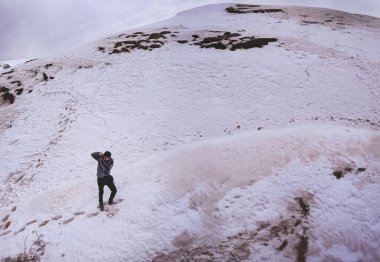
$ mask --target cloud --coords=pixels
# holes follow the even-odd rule
[[[24,57],[32,58],[51,55],[65,49],[74,47],[87,42],[135,27],[152,23],[172,16],[181,11],[201,5],[226,2],[218,0],[144,0],[136,1],[114,0],[35,0],[0,0],[0,61]],[[380,17],[380,1],[334,0],[330,1],[324,0],[307,1],[303,0],[265,0],[258,4],[299,5],[308,5],[333,8],[356,13],[362,13]],[[252,3],[252,1],[230,1],[233,2]]]

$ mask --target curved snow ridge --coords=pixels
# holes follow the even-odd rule
[[[366,161],[375,161],[380,159],[380,132],[334,125],[321,125],[315,124],[279,129],[264,130],[246,133],[238,135],[213,139],[187,146],[180,147],[171,151],[148,158],[136,164],[137,176],[144,180],[155,176],[164,178],[170,186],[171,192],[177,195],[183,195],[200,183],[207,182],[221,187],[225,186],[234,187],[248,184],[275,173],[284,168],[292,161],[297,159],[306,164],[310,163],[324,157],[328,159],[338,167],[341,159],[345,157],[352,159],[359,157]],[[145,172],[146,177],[140,173],[142,166],[149,166],[149,172]],[[131,166],[125,172],[130,173]]]
[[[257,230],[264,224],[288,223],[310,228],[317,237],[313,237],[307,233],[298,232],[294,238],[288,237],[289,246],[296,247],[302,239],[310,239],[309,249],[313,251],[315,257],[334,257],[336,247],[351,249],[364,255],[356,255],[360,259],[371,259],[376,257],[376,244],[371,243],[377,233],[374,227],[379,222],[376,213],[376,199],[380,193],[374,193],[373,187],[379,187],[378,179],[380,154],[380,133],[375,131],[328,125],[310,125],[274,130],[263,130],[230,137],[215,139],[179,148],[169,152],[151,157],[129,168],[128,175],[130,195],[141,194],[136,203],[139,208],[139,213],[155,219],[147,219],[154,229],[152,243],[161,242],[152,246],[157,250],[172,240],[173,249],[189,245],[196,248],[187,252],[197,252],[201,246],[216,242],[229,236],[233,237],[247,230]],[[352,241],[347,241],[357,233],[350,224],[335,226],[340,221],[328,217],[332,214],[341,214],[335,217],[340,220],[344,216],[350,217],[352,224],[361,229],[371,227],[372,231]],[[298,213],[310,209],[319,216],[308,220]],[[351,213],[359,207],[365,209],[370,220],[363,220],[363,215]],[[174,251],[156,261],[163,261],[182,255]],[[282,243],[267,236],[272,247],[278,248]],[[261,254],[268,259],[275,259],[277,253],[272,251],[268,253]],[[342,172],[343,179],[338,181],[333,172]],[[344,203],[345,199],[355,194],[358,199]],[[252,238],[252,243],[243,243],[255,246],[259,241]],[[206,249],[210,253],[221,251],[217,248],[212,250]],[[299,257],[303,254],[287,254],[291,257]],[[320,251],[323,245],[328,246],[324,252]],[[361,175],[357,172],[364,169],[366,173]],[[326,232],[323,228],[330,228],[330,232]],[[286,221],[279,218],[288,217]]]

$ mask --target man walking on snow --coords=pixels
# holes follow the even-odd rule
[[[98,161],[97,172],[97,180],[99,192],[99,206],[102,211],[104,209],[103,200],[104,186],[108,186],[108,187],[111,191],[111,193],[108,202],[110,204],[112,204],[117,191],[116,187],[115,187],[113,178],[110,174],[110,171],[113,166],[113,159],[111,158],[111,154],[108,150],[104,154],[100,152],[95,152],[91,154],[91,155],[94,159]]]

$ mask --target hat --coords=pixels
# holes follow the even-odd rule
[[[111,156],[111,152],[107,151],[105,151],[104,154],[104,156],[110,158]]]

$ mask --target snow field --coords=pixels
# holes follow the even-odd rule
[[[140,29],[148,33],[165,30],[179,31],[177,39],[191,40],[193,33],[203,38],[215,35],[209,30],[240,31],[245,36],[278,37],[279,41],[259,49],[225,51],[180,44],[173,39],[157,50],[111,55],[97,51],[98,46],[108,47],[121,38],[104,39],[56,58],[34,61],[16,68],[17,75],[32,93],[19,96],[13,105],[1,107],[0,150],[0,207],[0,255],[7,256],[20,252],[26,239],[29,244],[38,231],[48,243],[43,261],[170,261],[171,257],[202,257],[210,260],[227,261],[231,253],[240,260],[257,261],[292,261],[305,255],[311,261],[340,259],[346,261],[378,261],[379,214],[376,203],[379,196],[380,121],[378,100],[379,56],[375,43],[380,39],[378,29],[362,27],[368,20],[334,30],[330,26],[300,24],[302,18],[287,14],[231,15],[222,11],[229,5],[215,5],[185,12],[172,19]],[[96,163],[89,156],[92,151],[111,150],[115,160],[113,174],[118,188],[117,203],[104,213],[97,210]],[[316,13],[301,8],[288,8],[298,15]],[[46,82],[41,80],[43,72],[55,78]],[[343,177],[338,179],[332,174],[341,170]],[[322,18],[326,9],[316,12]],[[34,77],[30,70],[38,70]]]

